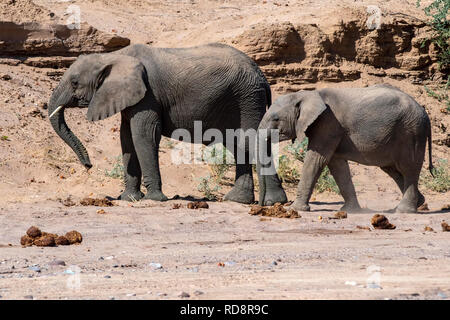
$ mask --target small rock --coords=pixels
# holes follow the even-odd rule
[[[130,297],[136,296],[136,293],[130,293],[125,296]]]
[[[112,277],[109,275],[105,275],[104,278],[109,279]]]
[[[447,299],[447,295],[442,292],[440,292],[436,294],[438,295],[437,296],[443,299]]]
[[[155,270],[161,269],[163,268],[161,264],[159,263],[153,263],[153,262],[149,264],[150,267]]]
[[[181,292],[177,295],[177,296],[181,298],[189,298],[190,296],[189,294],[183,291]]]
[[[50,262],[49,265],[52,266],[64,266],[66,265],[65,261],[61,260],[54,260]]]
[[[427,203],[425,203],[423,204],[417,208],[418,210],[423,211],[429,211],[429,208]]]
[[[0,79],[3,80],[8,81],[12,79],[10,75],[8,74],[0,74]]]
[[[204,292],[197,290],[195,292],[194,290],[194,295],[199,296],[199,295],[203,295],[204,293]]]
[[[277,261],[274,261],[270,264],[275,266],[278,265]]]
[[[426,231],[433,232],[434,230],[434,229],[428,226],[425,226],[424,231]]]
[[[367,285],[367,288],[374,289],[381,289],[383,288],[379,285],[375,283],[371,283]]]
[[[38,265],[35,265],[28,267],[28,269],[36,272],[40,273],[41,271],[40,267]]]
[[[25,298],[24,299],[28,300],[32,300],[35,298],[31,295],[27,295],[23,297]]]
[[[442,230],[445,232],[446,232],[450,231],[450,227],[444,220],[441,225],[442,226]]]

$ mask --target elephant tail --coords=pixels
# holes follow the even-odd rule
[[[432,161],[432,133],[431,124],[428,118],[428,131],[427,135],[428,149],[429,162],[429,166],[428,168],[432,176],[434,177],[434,167]]]
[[[272,98],[270,86],[266,81],[265,88],[266,94],[267,108],[267,109],[270,108],[270,107],[272,103]]]

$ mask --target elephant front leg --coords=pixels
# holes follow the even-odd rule
[[[122,194],[117,199],[122,200],[131,201],[140,200],[144,195],[140,190],[142,173],[141,169],[134,146],[131,133],[130,125],[129,121],[125,119],[122,114],[122,119],[120,131],[120,135],[122,152],[124,173],[124,179],[125,189]]]
[[[333,157],[328,164],[331,173],[336,181],[339,188],[340,192],[344,199],[345,203],[341,210],[349,212],[361,212],[361,208],[359,203],[357,199],[355,189],[351,179],[351,175],[349,166],[346,160]]]
[[[323,169],[327,163],[326,157],[313,150],[308,150],[305,159],[299,184],[298,185],[297,196],[295,202],[290,206],[294,209],[300,211],[310,211],[309,200],[312,194],[315,185]]]
[[[159,117],[151,110],[145,110],[134,115],[131,120],[131,127],[132,137],[139,163],[140,163],[143,175],[143,181],[148,193],[143,198],[159,201],[165,201],[169,199],[162,193],[161,186],[161,178],[159,164],[159,158],[158,154],[161,137],[161,125]]]

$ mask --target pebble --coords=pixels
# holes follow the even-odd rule
[[[163,268],[161,264],[159,263],[150,263],[149,266],[155,270],[160,269],[162,269]]]
[[[49,265],[52,266],[64,266],[66,265],[65,261],[61,260],[54,260],[50,262]]]
[[[109,275],[105,275],[104,278],[110,279],[112,277]]]
[[[136,296],[136,293],[130,293],[125,296],[129,297]]]
[[[178,297],[183,298],[189,298],[190,296],[189,294],[183,291],[179,293],[178,296]]]
[[[204,292],[197,290],[195,292],[194,290],[194,295],[199,296],[199,295],[203,295],[204,293]]]
[[[273,261],[271,264],[275,266],[278,265],[277,261]]]
[[[31,295],[27,295],[23,297],[25,298],[23,299],[32,300],[35,298]]]
[[[40,273],[41,271],[40,267],[38,265],[35,265],[28,267],[28,269],[36,272]]]
[[[447,299],[447,295],[441,292],[440,292],[436,294],[438,295],[437,296],[443,299]]]
[[[371,283],[367,285],[367,288],[376,289],[381,289],[383,288],[379,285],[375,283]]]

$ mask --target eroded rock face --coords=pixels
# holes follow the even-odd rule
[[[129,45],[129,39],[114,35],[104,33],[86,24],[81,24],[80,29],[71,29],[67,26],[58,24],[53,25],[49,24],[32,23],[20,23],[0,21],[0,52],[5,56],[76,56],[83,53],[93,53],[114,51]]]
[[[422,78],[428,75],[436,65],[436,52],[427,39],[431,32],[424,22],[411,16],[396,14],[391,14],[384,17],[378,29],[369,29],[366,24],[368,16],[366,12],[358,9],[342,9],[334,17],[341,17],[336,21],[324,22],[324,25],[283,23],[273,24],[259,24],[232,40],[231,44],[248,54],[261,66],[270,83],[279,85],[284,90],[297,90],[301,85],[323,81],[335,82],[357,80],[362,71],[377,76],[387,76],[395,78]],[[389,73],[379,69],[392,69]]]
[[[85,23],[81,23],[77,29],[75,25],[69,26],[61,23],[59,18],[48,10],[35,4],[30,0],[5,1],[0,4],[0,63],[13,64],[23,63],[37,67],[64,68],[70,66],[78,55],[83,54],[107,52],[114,51],[129,45],[130,40],[120,36],[103,32]]]

